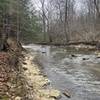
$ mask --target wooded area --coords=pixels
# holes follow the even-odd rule
[[[39,0],[43,2],[41,2],[42,8],[41,7],[40,10],[42,9],[43,17],[43,26],[45,26],[45,30],[49,38],[50,43],[51,42],[62,43],[66,43],[70,41],[76,42],[83,41],[88,41],[86,42],[93,41],[98,41],[100,38],[100,0]],[[45,19],[45,24],[44,22]],[[46,5],[43,5],[44,4]]]
[[[100,100],[100,0],[0,0],[0,100],[55,100],[59,99],[66,100],[66,97],[75,100]],[[58,88],[57,89],[52,88]]]
[[[100,0],[36,0],[0,0],[0,35],[1,39],[0,40],[2,44],[3,44],[8,37],[14,37],[19,41],[21,41],[25,43],[35,42],[44,43],[42,42],[49,43],[57,43],[66,44],[71,41],[72,42],[79,42],[83,41],[86,42],[95,41],[99,41],[100,37]]]
[[[36,21],[39,19],[34,15],[33,11],[34,10],[33,6],[31,10],[30,5],[31,4],[30,0],[0,0],[0,40],[2,43],[2,45],[4,41],[5,42],[8,37],[13,37],[17,39],[17,41],[28,41],[26,40],[30,41],[34,40],[37,34],[35,33],[39,33],[40,29],[40,27],[38,26]]]

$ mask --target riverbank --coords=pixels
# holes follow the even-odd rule
[[[28,53],[28,54],[24,52],[23,54],[24,56],[24,61],[23,63],[21,62],[22,67],[24,71],[23,70],[24,77],[27,83],[27,87],[29,88],[29,96],[31,100],[55,100],[60,97],[60,93],[59,91],[54,89],[52,87],[48,87],[47,89],[48,84],[50,84],[50,80],[47,80],[49,79],[42,74],[44,73],[41,73],[41,69],[40,71],[39,67],[34,61],[36,55],[34,53],[34,55],[30,53]]]
[[[54,89],[51,87],[49,87],[50,81],[47,77],[43,75],[43,74],[39,68],[39,67],[34,61],[36,55],[35,54],[33,55],[29,53],[24,51],[24,52],[19,55],[15,55],[17,54],[13,52],[11,55],[11,52],[0,52],[0,100],[55,100],[60,97],[60,93],[59,91]]]
[[[0,100],[54,100],[60,97],[60,93],[59,91],[54,89],[47,84],[50,84],[50,80],[45,76],[43,74],[39,68],[38,64],[36,64],[34,60],[36,56],[36,53],[35,55],[34,50],[32,54],[28,51],[23,48],[22,47],[20,43],[19,43],[15,40],[11,38],[7,40],[7,46],[5,46],[4,51],[3,49],[0,53]]]
[[[75,44],[68,44],[70,45],[62,44],[54,44],[40,43],[36,43],[34,44],[30,44],[24,47],[32,48],[30,47],[33,46],[37,46],[35,47],[39,46],[38,47],[42,46],[42,48],[49,46],[49,47],[53,47],[66,48],[66,50],[70,50],[69,51],[71,50],[78,51],[88,51],[86,52],[90,51],[95,52],[100,51],[96,44],[92,44],[94,45],[80,43],[78,44],[79,43]]]
[[[79,75],[81,78],[81,73],[84,75],[85,72],[89,74],[91,77],[91,73],[90,72],[86,72],[89,70],[95,72],[93,71],[98,71],[95,73],[98,73],[99,69],[98,65],[99,61],[100,56],[99,52],[96,52],[94,55],[94,52],[86,55],[86,51],[84,55],[83,53],[80,55],[78,54],[73,51],[69,53],[68,49],[45,46],[45,52],[42,51],[42,46],[37,45],[37,46],[33,44],[34,45],[24,46],[28,50],[23,49],[23,50],[18,51],[18,49],[15,49],[15,45],[13,45],[12,50],[11,50],[7,52],[1,52],[0,55],[0,100],[55,100],[58,98],[60,98],[60,93],[58,90],[60,90],[63,94],[61,100],[66,100],[66,97],[64,97],[65,93],[67,93],[66,90],[70,91],[70,90],[72,91],[72,95],[71,100],[77,100],[74,98],[79,98],[75,96],[79,96],[81,91],[80,90],[78,87],[79,86],[75,86],[72,84],[78,83],[74,80],[72,79],[76,78],[75,79],[80,80],[80,78],[78,79],[74,76],[79,73]],[[38,64],[39,63],[39,59],[38,58],[38,63],[36,61],[37,55],[40,58],[42,63]],[[44,70],[43,68],[44,74],[42,71],[40,67],[43,65]],[[53,82],[51,84],[54,88],[50,87],[50,80]],[[82,85],[80,84],[82,88],[82,90],[84,90]],[[76,91],[78,88],[78,91],[74,93],[75,89]],[[63,67],[66,70],[64,71],[63,72]],[[68,66],[70,65],[71,63],[71,66],[69,68]],[[93,66],[97,66],[97,69],[96,67],[94,68]],[[70,72],[74,70],[74,73],[72,72],[73,73]],[[83,62],[84,66],[82,64],[82,68],[81,65]],[[46,60],[48,62],[45,62],[45,58]],[[86,69],[85,71],[83,68],[83,67]],[[76,74],[74,75],[69,75],[71,74]],[[67,98],[68,96],[70,94],[67,94]],[[93,63],[92,65],[89,63]],[[57,90],[54,89],[56,87]],[[73,86],[73,89],[72,90],[71,89]],[[77,72],[77,71],[80,71],[78,73]],[[82,78],[83,79],[85,77],[82,77]],[[94,79],[98,82],[95,78]],[[85,93],[82,92],[84,95]],[[65,65],[68,64],[70,64],[69,65]],[[96,88],[95,85],[94,88]],[[81,71],[82,69],[82,72],[80,72]],[[67,74],[62,74],[65,73]],[[13,49],[14,47],[14,51]],[[66,71],[67,69],[67,73]]]

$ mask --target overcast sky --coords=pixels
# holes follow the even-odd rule
[[[40,1],[38,0],[32,0],[33,3],[36,9],[39,9],[41,6]]]
[[[80,13],[82,11],[80,10],[85,10],[86,8],[83,3],[85,0],[76,0],[75,8],[77,13]],[[38,11],[41,7],[41,4],[39,0],[32,0],[32,1]]]

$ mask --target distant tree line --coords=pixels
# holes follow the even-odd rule
[[[100,0],[37,0],[40,1],[41,6],[40,7],[39,12],[42,19],[42,23],[43,27],[42,29],[44,33],[44,40],[49,41],[47,42],[67,43],[71,41],[98,41],[100,38]]]

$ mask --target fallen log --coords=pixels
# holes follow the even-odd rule
[[[80,41],[78,42],[74,42],[62,43],[52,43],[48,42],[50,43],[46,42],[44,42],[38,43],[40,42],[34,44],[44,45],[48,45],[61,46],[65,46],[74,45],[78,45],[82,44],[85,45],[96,46],[98,42],[99,41],[89,41],[91,42],[84,41]]]

